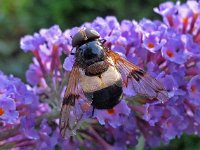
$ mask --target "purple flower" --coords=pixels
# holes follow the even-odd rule
[[[164,121],[161,127],[164,129],[162,134],[163,134],[164,137],[163,137],[165,141],[168,141],[175,138],[176,136],[180,136],[181,135],[181,131],[177,128],[179,128],[179,125],[186,123],[182,117],[178,116],[174,117],[176,116],[172,116],[166,119],[168,120],[165,120],[165,123]],[[187,124],[186,125],[187,127]]]
[[[141,27],[143,32],[148,33],[152,33],[158,30],[158,24],[155,23],[155,22],[148,19],[142,19],[139,23],[139,24]]]
[[[53,135],[50,137],[48,136],[50,135],[43,134],[41,135],[40,136],[40,140],[37,144],[37,149],[40,150],[54,150],[56,145],[57,145],[58,141],[57,143],[57,137]]]
[[[155,122],[156,124],[159,120],[160,122],[160,120],[163,115],[163,109],[165,108],[161,107],[163,106],[157,105],[154,103],[152,104],[148,104],[144,105],[145,111],[144,109],[144,114],[143,119],[147,121],[148,121],[151,126],[155,126]]]
[[[80,144],[79,144],[78,140],[68,139],[70,140],[63,140],[65,141],[61,140],[63,141],[59,143],[61,143],[61,146],[64,150],[66,147],[72,150],[76,150],[79,149]],[[86,148],[88,146],[86,145],[90,145],[86,142],[84,144]]]
[[[132,84],[129,82],[126,88],[126,86],[124,87],[123,88],[123,93],[127,96],[136,96],[136,93],[132,87]]]
[[[184,130],[188,127],[189,123],[187,119],[187,117],[184,113],[184,106],[181,104],[180,104],[176,106],[167,106],[164,112],[165,112],[164,116],[168,116],[167,118],[162,121],[164,122],[160,122],[162,130],[162,136],[163,140],[167,142],[172,139],[176,137],[176,136],[180,136]]]
[[[40,126],[41,129],[38,131],[39,135],[39,137],[36,144],[37,149],[42,150],[54,150],[56,145],[58,144],[59,134],[57,133],[57,129],[54,133],[52,130],[47,121],[48,120],[43,120]]]
[[[154,8],[154,11],[159,14],[165,16],[171,15],[172,14],[176,12],[177,11],[175,5],[174,7],[174,3],[172,2],[166,2],[161,4],[160,3],[159,8]]]
[[[26,72],[26,76],[27,82],[28,82],[32,85],[36,85],[40,83],[41,79],[43,76],[43,75],[40,68],[38,68],[40,67],[34,64],[30,64],[29,68]]]
[[[173,20],[173,13],[174,15],[177,11],[177,8],[175,6],[173,2],[166,2],[161,4],[160,3],[159,8],[154,8],[154,11],[162,16],[164,21],[165,22],[169,25],[173,25],[172,18]]]
[[[6,97],[0,97],[0,121],[2,121],[9,124],[14,124],[17,120],[19,116],[19,112],[17,111],[16,110],[16,105],[13,99]]]
[[[158,65],[159,64],[155,64],[157,63],[152,61],[154,60],[151,61],[146,64],[148,65],[146,65],[148,70],[147,71],[151,76],[156,77],[160,74],[161,71]]]
[[[74,56],[70,55],[69,57],[65,58],[64,65],[63,63],[63,68],[67,71],[71,71],[72,69],[72,67],[74,63]]]
[[[195,1],[187,1],[186,3],[191,10],[192,10],[194,15],[195,15],[195,14],[200,12],[199,7],[200,7],[199,2]]]
[[[167,2],[160,4],[160,7],[158,8],[154,8],[154,11],[161,15],[163,17],[164,23],[165,23],[179,32],[185,34],[187,33],[192,35],[195,42],[199,43],[200,39],[199,32],[200,29],[198,25],[199,23],[199,12],[200,14],[199,8],[200,4],[198,2],[194,1],[188,1],[184,4],[180,5],[179,1],[176,5],[171,2]]]
[[[45,118],[43,121],[42,119],[42,122],[40,126],[40,132],[44,133],[44,134],[48,135],[52,133],[52,129],[49,127],[48,122]]]
[[[162,47],[162,54],[164,58],[170,61],[174,62],[178,64],[182,64],[185,63],[186,59],[187,59],[187,55],[184,51],[182,44],[179,40],[170,39],[165,45],[165,46]]]
[[[110,30],[111,30],[109,34],[108,33],[108,37],[105,38],[107,41],[113,43],[117,40],[118,40],[121,34],[120,30],[120,26],[119,22],[118,22],[116,17],[110,16],[109,16],[105,18],[106,21]]]
[[[196,124],[200,124],[200,109],[198,107],[195,111],[194,115],[194,119],[196,122]]]
[[[132,62],[145,68],[146,67],[148,73],[162,82],[167,90],[169,90],[170,100],[163,104],[143,98],[133,97],[136,95],[131,84],[123,88],[124,95],[123,99],[128,99],[128,105],[123,101],[113,109],[107,110],[95,110],[94,117],[97,118],[98,122],[106,127],[108,131],[112,131],[115,138],[115,144],[110,147],[114,147],[120,144],[124,149],[128,143],[135,140],[132,145],[137,142],[137,138],[129,138],[128,133],[129,133],[124,125],[125,121],[129,116],[130,111],[135,111],[136,116],[132,115],[136,123],[131,129],[135,133],[134,137],[139,135],[135,132],[138,128],[144,137],[148,146],[153,146],[158,145],[162,142],[168,143],[169,141],[177,136],[181,136],[183,132],[192,133],[196,132],[196,128],[189,130],[191,123],[188,114],[185,112],[189,112],[188,107],[184,107],[186,101],[189,101],[194,108],[192,106],[191,111],[194,111],[193,115],[198,121],[198,112],[196,108],[200,104],[189,99],[187,100],[187,92],[186,88],[188,83],[188,67],[191,62],[193,63],[198,62],[196,56],[192,55],[198,53],[198,50],[192,51],[192,47],[199,45],[194,41],[190,35],[183,34],[183,31],[177,30],[178,26],[178,19],[172,17],[178,11],[182,12],[178,8],[179,4],[168,3],[168,4],[162,6],[162,12],[168,21],[167,25],[159,21],[153,21],[146,19],[144,19],[138,23],[134,21],[123,20],[119,26],[115,18],[106,19],[98,18],[93,23],[87,23],[82,26],[96,29],[100,34],[102,38],[115,39],[113,40],[108,40],[107,44],[109,48],[118,53]],[[71,68],[74,60],[73,56],[72,56],[66,58],[65,62],[63,66],[68,72]],[[194,74],[198,72],[194,69]],[[109,29],[112,25],[113,30]],[[109,142],[110,137],[107,137]],[[130,123],[128,120],[126,124]],[[173,23],[172,27],[169,26]],[[120,30],[116,31],[117,29],[120,28]],[[124,133],[127,136],[123,136]],[[184,125],[184,120],[186,121]]]
[[[70,51],[67,46],[69,43],[67,42],[66,35],[63,34],[58,25],[56,25],[48,29],[42,29],[38,32],[40,33],[35,33],[34,36],[26,36],[22,38],[20,43],[22,49],[28,51],[30,48],[35,57],[33,58],[34,64],[31,65],[29,71],[27,71],[27,78],[28,82],[34,85],[38,84],[39,80],[42,78],[46,79],[50,74],[55,74],[53,75],[58,76],[59,72],[61,72],[62,67],[61,63],[60,56],[61,55],[63,50],[66,52]],[[34,73],[37,76],[33,76]]]
[[[121,41],[118,42],[122,43],[123,42],[125,46],[128,45],[138,48],[140,46],[142,38],[142,33],[140,32],[142,32],[141,28],[136,21],[123,20],[121,23],[121,27],[120,25],[121,31]],[[124,53],[127,54],[128,54],[128,52]]]
[[[123,120],[123,124],[120,127],[116,128],[110,128],[109,130],[116,142],[116,144],[112,147],[114,147],[113,149],[117,147],[117,146],[121,148],[122,147],[126,147],[126,145],[133,146],[134,146],[138,143],[137,139],[139,135],[139,131],[138,133],[137,128],[135,116],[132,112],[130,115]]]
[[[25,51],[26,52],[30,51],[34,51],[38,49],[40,47],[38,46],[44,43],[44,38],[42,37],[37,33],[36,32],[33,36],[29,35],[24,36],[26,37],[21,38],[20,45],[21,49]]]
[[[22,131],[25,136],[30,139],[34,139],[35,140],[39,138],[38,132],[36,131],[35,126],[34,118],[36,117],[32,116],[26,116],[24,117],[23,117],[21,121],[22,121],[21,124],[22,125],[21,128]]]
[[[187,89],[191,98],[193,98],[198,99],[200,95],[200,76],[198,75],[195,76],[188,82]]]
[[[38,103],[38,97],[33,94],[31,90],[30,92],[25,85],[25,84],[21,82],[21,80],[12,76],[7,77],[7,76],[1,73],[0,76],[1,81],[0,86],[0,115],[1,113],[0,117],[3,122],[11,124],[18,123],[16,122],[20,119],[20,115],[18,114],[23,114],[26,110],[26,112],[30,112],[37,107]],[[23,104],[23,108],[22,106]]]
[[[151,52],[155,52],[161,49],[161,48],[166,42],[166,40],[164,39],[160,39],[159,36],[161,35],[157,34],[152,34],[145,36],[143,42],[143,47],[147,49]]]
[[[199,85],[200,79],[199,75],[200,71],[199,58],[200,29],[199,25],[200,21],[200,6],[199,2],[193,1],[187,1],[185,4],[169,2],[162,3],[158,8],[153,9],[163,17],[163,21],[144,19],[138,22],[134,20],[122,20],[120,23],[114,16],[109,16],[105,18],[97,17],[94,21],[85,23],[79,27],[75,27],[62,32],[57,24],[47,29],[42,29],[37,33],[23,37],[20,43],[21,48],[26,52],[31,51],[34,55],[32,63],[26,73],[27,82],[31,85],[26,85],[20,80],[12,76],[6,76],[0,71],[0,122],[4,123],[0,131],[3,132],[9,130],[9,124],[20,128],[20,132],[15,133],[15,137],[8,140],[3,140],[3,143],[12,141],[16,142],[19,135],[21,142],[16,144],[24,148],[27,144],[29,148],[44,149],[67,148],[76,149],[82,147],[86,149],[124,149],[131,148],[137,144],[139,139],[144,138],[145,148],[158,146],[161,142],[167,143],[172,139],[179,137],[184,133],[200,135],[200,104],[199,97],[200,89]],[[71,107],[68,127],[72,128],[66,131],[67,140],[61,139],[58,128],[58,116],[57,112],[60,108],[63,95],[67,85],[68,75],[71,70],[75,60],[71,53],[77,50],[71,46],[73,36],[82,28],[92,28],[98,31],[101,38],[106,39],[106,46],[119,54],[123,57],[144,69],[147,73],[161,82],[168,92],[169,96],[169,100],[163,103],[159,102],[155,99],[150,99],[147,97],[138,96],[134,90],[133,86],[130,81],[126,87],[123,87],[123,100],[112,109],[104,110],[95,109],[93,118],[91,117],[92,113],[92,108],[86,98],[82,97],[75,101],[75,105]],[[62,62],[63,54],[67,54],[63,65]]]
[[[181,38],[183,45],[184,43],[185,48],[188,52],[189,55],[192,55],[198,57],[199,55],[199,51],[200,45],[194,41],[193,42],[193,37],[191,35],[187,34],[188,35],[182,35]]]
[[[101,37],[104,38],[111,32],[111,28],[110,30],[106,20],[100,17],[98,17],[90,24],[86,24],[91,26],[89,27],[93,27],[99,34],[100,32]],[[86,26],[88,27],[90,26]]]
[[[42,35],[40,36],[44,38],[47,43],[47,46],[50,47],[60,46],[64,43],[65,39],[61,30],[59,26],[57,25],[55,25],[53,26],[48,29],[41,29],[39,32],[40,35]],[[49,50],[50,49],[47,49],[47,54]],[[61,46],[60,48],[62,48]]]
[[[156,128],[151,126],[147,123],[142,120],[137,120],[138,126],[138,127],[143,135],[145,139],[147,147],[148,146],[149,148],[149,146],[151,147],[160,145],[161,140],[160,131]]]

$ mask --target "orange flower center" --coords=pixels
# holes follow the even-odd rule
[[[0,107],[0,115],[1,117],[4,113],[4,109]]]
[[[113,114],[115,113],[115,109],[113,108],[107,110],[108,114],[112,115]]]
[[[150,48],[154,48],[156,46],[152,43],[148,43],[147,47],[148,46]]]
[[[187,25],[188,23],[188,19],[189,18],[185,17],[183,19],[183,24]]]
[[[174,57],[174,55],[171,51],[167,51],[166,53],[170,58]]]
[[[192,93],[195,93],[196,92],[196,88],[195,85],[192,85],[191,88]]]
[[[196,20],[199,15],[197,12],[195,13],[194,14],[194,19]]]

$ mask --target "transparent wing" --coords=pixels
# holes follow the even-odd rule
[[[80,74],[79,73],[79,69],[78,65],[74,64],[71,72],[69,77],[69,81],[64,95],[63,102],[60,114],[59,126],[62,137],[65,137],[66,131],[68,130],[72,131],[76,124],[77,123],[76,116],[74,116],[72,117],[70,113],[71,113],[71,111],[75,105],[75,101],[78,100],[79,96],[79,92],[78,87],[79,78]]]
[[[128,61],[122,57],[118,54],[110,50],[107,50],[106,52],[108,57],[110,57],[113,62],[114,60],[114,65],[117,67],[121,74],[122,74],[125,85],[127,86],[129,81],[131,81],[133,85],[135,92],[139,94],[147,97],[151,99],[152,99],[156,98],[162,102],[166,101],[168,98],[168,93],[165,89],[161,83],[151,76],[149,75],[143,70],[137,66]]]

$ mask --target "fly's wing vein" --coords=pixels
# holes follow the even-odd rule
[[[59,126],[62,137],[65,137],[66,132],[67,128],[68,130],[72,130],[73,126],[77,125],[76,124],[76,120],[72,120],[70,117],[70,113],[75,104],[75,103],[78,99],[80,95],[79,94],[78,86],[80,74],[78,65],[75,63],[73,66],[72,70],[69,77],[69,81],[66,89],[65,92],[64,96],[61,110],[60,115]]]
[[[160,82],[148,74],[143,70],[137,66],[128,61],[122,57],[118,54],[110,50],[107,50],[106,52],[108,57],[110,57],[113,61],[115,65],[120,72],[124,77],[123,78],[124,83],[127,87],[129,81],[131,80],[134,88],[135,92],[139,94],[147,97],[151,99],[155,98],[161,101],[162,102],[166,101],[169,97],[168,98],[168,93]]]

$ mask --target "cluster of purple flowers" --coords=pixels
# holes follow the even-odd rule
[[[29,143],[29,141],[27,141],[27,135],[28,135],[25,128],[20,128],[21,126],[25,126],[27,125],[29,121],[28,116],[36,116],[36,110],[39,111],[38,106],[39,106],[39,102],[38,98],[34,93],[29,86],[25,85],[21,80],[12,76],[7,76],[0,72],[0,125],[0,130],[2,134],[1,133],[0,140],[0,147],[4,147],[6,145],[12,145],[14,142],[16,145],[21,145]],[[10,132],[11,128],[16,130],[14,132]]]
[[[26,85],[16,78],[0,73],[0,129],[1,133],[0,138],[0,147],[13,147],[13,149],[56,149],[77,149],[81,147],[89,149],[117,149],[121,150],[137,145],[139,139],[144,138],[146,147],[154,147],[163,143],[167,143],[172,139],[179,137],[184,133],[200,135],[200,60],[200,3],[195,1],[188,1],[184,4],[168,2],[162,3],[158,8],[154,8],[154,11],[163,17],[163,21],[144,19],[138,22],[134,20],[124,20],[119,23],[115,17],[109,16],[105,18],[98,17],[92,22],[85,23],[80,27],[76,27],[62,32],[60,28],[56,25],[48,29],[42,29],[33,35],[28,35],[22,38],[20,44],[22,49],[26,52],[31,51],[34,55],[32,63],[26,73],[27,82],[30,84]],[[123,90],[124,96],[120,103],[112,109],[106,110],[95,110],[93,118],[90,118],[91,114],[91,110],[87,112],[83,111],[86,106],[82,100],[77,101],[70,117],[80,117],[75,135],[67,139],[62,139],[59,133],[58,124],[58,117],[64,91],[67,85],[67,79],[71,70],[74,60],[74,56],[70,55],[72,50],[71,41],[71,37],[82,28],[94,28],[101,36],[101,38],[106,39],[106,45],[112,50],[118,53],[123,57],[144,69],[152,76],[163,83],[165,87],[169,92],[169,100],[163,103],[136,95],[130,83]],[[62,61],[63,55],[67,57],[62,66]]]

